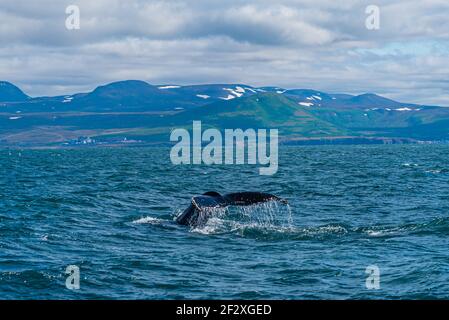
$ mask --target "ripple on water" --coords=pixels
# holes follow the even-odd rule
[[[235,298],[291,299],[298,298],[448,298],[449,222],[447,145],[397,146],[334,146],[280,147],[279,172],[273,176],[258,176],[258,166],[174,166],[169,162],[169,148],[42,150],[0,150],[0,297],[5,298],[53,298],[58,299],[119,298],[123,299],[206,298],[230,299]],[[177,226],[173,220],[190,202],[191,197],[212,190],[219,192],[258,191],[270,192],[288,199],[290,207],[273,203],[247,208],[232,208],[219,212],[196,228]],[[382,275],[382,290],[368,293],[364,287],[366,266],[378,264]],[[81,291],[75,294],[65,288],[65,267],[72,264],[81,266]]]

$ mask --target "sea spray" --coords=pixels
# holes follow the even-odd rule
[[[292,208],[287,204],[284,204],[274,201],[248,206],[239,206],[223,208],[214,208],[206,210],[200,213],[200,219],[201,223],[191,230],[195,232],[210,234],[211,233],[221,233],[232,232],[238,230],[243,230],[247,228],[266,229],[283,229],[285,230],[293,228]]]

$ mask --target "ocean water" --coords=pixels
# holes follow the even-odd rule
[[[387,146],[324,146],[280,147],[279,172],[272,176],[259,176],[257,166],[173,166],[169,159],[169,148],[95,148],[64,150],[0,150],[0,299],[327,299],[412,299],[449,298],[449,145],[391,145]],[[267,191],[289,200],[289,206],[270,204],[245,209],[233,208],[216,214],[206,225],[194,229],[174,224],[173,218],[189,204],[191,196],[213,190],[222,193],[241,191]],[[80,267],[80,290],[70,290],[65,287],[67,265]],[[380,289],[368,289],[366,267],[376,265],[380,271]]]

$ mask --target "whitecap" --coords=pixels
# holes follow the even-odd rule
[[[157,224],[161,223],[162,220],[160,219],[148,216],[148,217],[139,218],[139,219],[133,221],[132,223],[139,224]]]

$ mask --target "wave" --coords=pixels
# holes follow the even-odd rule
[[[132,221],[132,223],[137,224],[157,224],[155,225],[162,223],[164,220],[157,218],[149,216],[145,217],[143,217]]]
[[[422,223],[393,225],[389,224],[381,224],[365,226],[352,226],[347,224],[335,223],[313,226],[299,226],[294,224],[292,211],[289,205],[280,204],[275,201],[254,206],[240,207],[217,208],[208,213],[208,219],[198,226],[191,227],[189,231],[195,233],[206,235],[214,235],[233,234],[242,237],[270,240],[304,240],[311,239],[322,240],[326,238],[347,237],[372,238],[382,238],[408,236],[415,236],[431,234],[449,234],[449,217],[436,217]],[[175,223],[173,220],[159,218],[148,216],[132,221],[136,224],[146,224],[162,226]],[[173,218],[177,214],[181,211],[176,211]]]
[[[371,237],[394,236],[416,235],[437,234],[449,234],[449,217],[435,217],[426,222],[406,224],[393,226],[389,225],[362,227],[355,228],[353,231],[366,234]]]
[[[329,224],[314,226],[308,226],[302,227],[289,224],[284,225],[264,223],[260,223],[256,221],[238,221],[220,218],[212,218],[203,226],[194,228],[190,231],[207,235],[213,235],[230,233],[238,236],[270,241],[313,240],[339,239],[348,237],[352,239],[386,238],[412,236],[422,236],[432,234],[438,234],[449,235],[449,218],[438,217],[419,224],[389,225],[353,226],[342,224]]]

